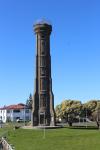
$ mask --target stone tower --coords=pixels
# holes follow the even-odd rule
[[[34,29],[36,36],[36,70],[35,87],[33,99],[32,116],[32,125],[35,126],[39,126],[43,125],[50,126],[54,126],[55,124],[55,120],[54,103],[54,96],[52,90],[52,86],[51,69],[51,64],[50,47],[50,35],[52,30],[52,26],[46,22],[44,21],[40,21],[34,25]]]

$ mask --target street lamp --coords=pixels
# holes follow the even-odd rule
[[[26,119],[26,115],[25,110],[26,112],[26,106],[24,106],[24,127],[26,124],[25,123]]]

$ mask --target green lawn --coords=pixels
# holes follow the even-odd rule
[[[100,131],[98,130],[74,129],[63,128],[61,129],[54,129],[46,130],[46,137],[44,140],[43,135],[43,130],[21,129],[14,130],[12,129],[8,129],[8,136],[9,142],[13,144],[14,145],[16,150],[100,150]],[[1,129],[0,132],[3,132],[4,129]],[[7,130],[6,128],[5,131]]]

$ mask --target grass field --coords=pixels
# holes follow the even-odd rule
[[[43,135],[43,130],[21,129],[14,130],[9,128],[6,128],[5,131],[8,130],[8,136],[9,142],[13,144],[14,145],[16,150],[100,150],[100,131],[98,130],[77,129],[70,129],[66,128],[56,129],[52,129],[46,130],[46,136],[44,140]],[[3,133],[4,129],[0,129],[0,132]]]

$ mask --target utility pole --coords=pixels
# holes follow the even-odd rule
[[[25,115],[26,107],[25,105],[24,108],[24,127],[26,124],[25,125],[26,118],[26,113]]]
[[[45,117],[45,111],[44,113],[44,132],[43,139],[45,139],[45,124],[46,126]]]
[[[86,109],[86,129],[87,127],[87,107]]]

